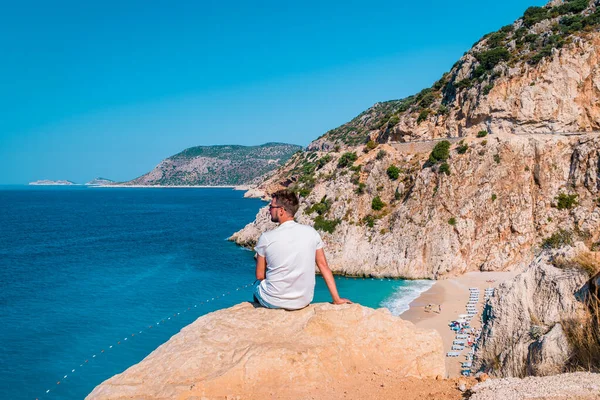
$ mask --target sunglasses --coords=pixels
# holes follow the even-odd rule
[[[283,206],[277,206],[269,205],[269,210],[275,209],[278,208],[283,208]]]

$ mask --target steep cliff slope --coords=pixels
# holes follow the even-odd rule
[[[301,146],[279,143],[269,143],[258,146],[225,145],[221,146],[200,146],[189,148],[164,160],[148,173],[131,181],[124,183],[126,185],[163,185],[167,186],[184,185],[237,185],[248,184],[283,165],[295,152],[301,150]]]
[[[592,241],[600,237],[600,211],[598,207],[600,139],[596,131],[600,129],[600,8],[596,1],[571,0],[527,9],[522,19],[483,38],[432,87],[405,99],[377,104],[348,123],[324,134],[258,187],[266,194],[284,186],[297,191],[303,200],[297,219],[322,231],[328,246],[328,255],[335,271],[346,274],[437,278],[473,270],[504,270],[530,264],[534,248],[561,228]],[[251,247],[261,232],[272,227],[262,210],[254,222],[231,238],[239,243]]]
[[[559,269],[551,264],[552,254],[543,252],[526,271],[498,288],[486,307],[485,315],[486,323],[483,331],[481,345],[477,352],[476,367],[496,376],[506,377],[536,375],[552,375],[562,372],[571,352],[560,321],[575,316],[584,306],[575,296],[589,278],[583,271],[573,268]]]

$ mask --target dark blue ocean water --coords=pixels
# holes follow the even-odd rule
[[[256,199],[243,199],[243,192],[226,189],[162,189],[0,186],[0,346],[0,399],[82,399],[102,381],[138,362],[162,343],[201,315],[250,299],[252,287],[243,288],[254,281],[253,253],[228,242],[226,238],[252,220],[263,203]],[[427,282],[417,282],[345,279],[337,277],[336,281],[342,295],[362,304],[373,307],[387,306],[396,313],[403,311],[411,299],[431,285]],[[322,280],[318,279],[315,301],[330,301],[329,295]]]

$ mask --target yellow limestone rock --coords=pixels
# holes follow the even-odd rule
[[[438,333],[432,330],[417,329],[413,324],[394,316],[386,309],[373,309],[354,304],[336,306],[322,303],[311,305],[299,311],[270,310],[244,303],[212,313],[198,319],[153,352],[140,363],[106,381],[94,389],[87,399],[182,399],[223,398],[230,396],[253,397],[259,393],[276,393],[280,390],[299,394],[318,393],[319,389],[339,380],[359,380],[374,374],[393,374],[399,377],[434,378],[438,375],[445,375],[442,340]]]

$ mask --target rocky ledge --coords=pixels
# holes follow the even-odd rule
[[[289,393],[292,398],[299,398],[340,381],[364,380],[364,376],[391,375],[398,377],[434,378],[445,374],[442,340],[438,333],[432,330],[417,329],[412,323],[393,316],[385,309],[375,310],[355,304],[336,306],[329,304],[313,304],[302,310],[292,312],[255,308],[248,302],[211,313],[198,319],[153,352],[140,363],[106,381],[94,389],[87,399],[203,399],[232,397],[253,398],[269,397],[269,393]]]
[[[582,372],[545,377],[507,378],[496,380],[488,380],[475,386],[470,391],[475,394],[469,398],[472,400],[518,400],[525,399],[548,400],[583,400],[600,399],[600,379],[599,374],[595,374]]]

